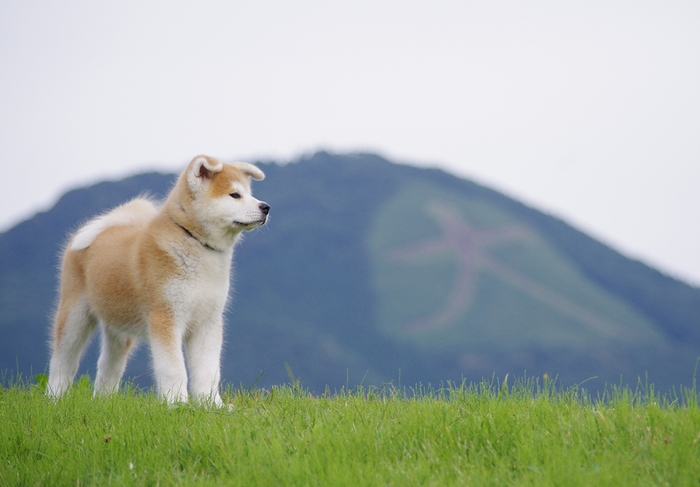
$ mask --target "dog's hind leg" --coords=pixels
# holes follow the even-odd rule
[[[57,397],[64,393],[70,386],[78,370],[79,362],[86,345],[95,329],[97,324],[97,320],[90,310],[87,301],[83,296],[71,302],[61,301],[55,318],[52,356],[50,362],[48,393],[52,396]]]
[[[134,342],[134,338],[121,336],[109,331],[109,327],[102,323],[101,330],[101,349],[97,367],[97,374],[95,382],[95,395],[105,394],[109,394],[117,391],[124,372],[129,354]]]

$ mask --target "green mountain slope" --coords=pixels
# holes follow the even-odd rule
[[[638,366],[650,357],[633,359],[642,350],[658,359],[672,357],[676,349],[672,339],[645,314],[580,271],[575,261],[555,247],[536,227],[522,222],[514,215],[479,198],[444,191],[440,186],[421,183],[407,185],[379,211],[370,239],[375,269],[375,288],[379,301],[377,327],[398,342],[408,342],[426,354],[439,354],[455,357],[463,370],[479,374],[500,369],[527,369],[540,374],[542,369],[532,370],[532,364],[569,377],[577,372],[570,367],[571,360],[588,361],[591,373],[596,369],[605,370],[612,359],[619,374],[630,375],[635,371],[622,358],[636,360]],[[556,364],[537,357],[543,353],[569,355],[570,361]]]
[[[600,388],[605,382],[634,381],[645,374],[661,388],[690,383],[700,348],[700,291],[623,256],[556,219],[521,204],[494,191],[443,172],[393,164],[377,156],[317,154],[290,164],[260,163],[268,178],[254,185],[255,194],[272,205],[270,224],[248,235],[236,251],[232,301],[228,317],[222,376],[229,382],[251,384],[263,369],[260,386],[287,381],[286,362],[303,384],[317,391],[360,383],[378,383],[401,378],[402,384],[468,380],[504,373],[559,376],[567,385],[596,376],[587,386]],[[47,331],[55,296],[57,256],[67,233],[86,218],[145,191],[162,196],[172,183],[174,175],[149,174],[69,192],[54,208],[0,235],[0,329],[6,339],[0,342],[0,369],[43,371],[48,360]],[[126,372],[143,384],[149,384],[148,349],[143,346]],[[83,362],[84,370],[94,370],[95,346]]]

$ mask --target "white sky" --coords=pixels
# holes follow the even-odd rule
[[[191,157],[202,152],[226,159],[272,157],[284,160],[321,148],[337,151],[375,150],[393,159],[440,167],[476,180],[562,218],[626,254],[694,284],[700,284],[700,1],[683,1],[405,1],[121,1],[117,2],[4,0],[0,6],[0,231],[50,206],[66,189],[155,168],[179,171]]]

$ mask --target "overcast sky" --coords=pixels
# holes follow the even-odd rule
[[[226,160],[272,158],[286,161],[320,148],[338,152],[372,150],[398,161],[439,167],[487,185],[563,219],[626,254],[694,284],[700,284],[700,1],[685,1],[379,1],[121,1],[117,2],[4,0],[0,8],[0,232],[50,206],[66,190],[108,178],[112,179],[154,168],[178,172],[195,154],[206,153]]]

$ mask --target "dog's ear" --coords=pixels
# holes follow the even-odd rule
[[[220,172],[223,168],[223,164],[218,160],[212,157],[206,156],[196,156],[191,163],[190,172],[197,177],[204,179],[211,179],[215,173]]]
[[[263,180],[265,177],[264,173],[257,167],[251,164],[243,162],[237,162],[232,164],[235,167],[241,171],[245,174],[256,180]]]
[[[193,159],[187,169],[187,180],[189,185],[192,190],[197,190],[202,187],[204,182],[211,179],[214,175],[223,169],[223,164],[215,158],[207,156],[201,155]]]

